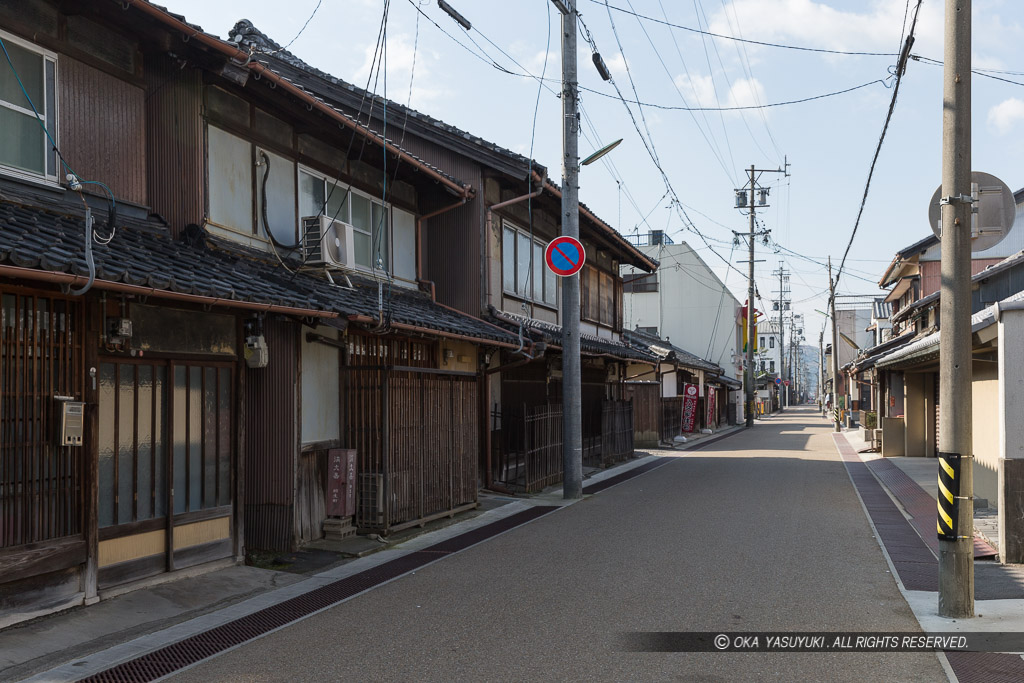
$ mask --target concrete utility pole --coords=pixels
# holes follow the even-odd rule
[[[786,303],[784,282],[790,273],[784,269],[784,261],[779,260],[779,270],[772,275],[779,275],[779,297],[777,301],[779,313],[779,378],[788,379],[786,369],[790,365],[789,360],[786,356],[784,338],[784,328]],[[779,386],[780,402],[780,410],[789,405],[788,395],[789,387],[783,384]]]
[[[823,323],[822,329],[819,335],[819,366],[817,394],[822,410],[823,416],[825,412],[824,380],[825,378],[824,369],[824,349],[823,342],[825,327]]]
[[[940,514],[939,557],[939,614],[944,617],[965,618],[974,617],[972,422],[971,234],[971,0],[945,0],[943,136],[941,211],[940,402],[942,409],[939,440],[941,460],[959,472],[951,482],[954,539],[942,533],[942,520]]]
[[[563,385],[563,499],[582,498],[581,369],[580,330],[580,274],[562,278],[562,321],[563,343],[562,355]],[[563,142],[561,234],[579,239],[579,213],[578,180],[579,169],[578,142],[577,25],[576,0],[563,0],[568,11],[562,14],[562,88]]]
[[[754,238],[758,235],[767,235],[769,231],[755,232],[757,202],[754,195],[757,190],[757,173],[782,173],[788,177],[788,160],[781,169],[756,169],[753,164],[749,169],[749,205],[745,196],[747,188],[736,190],[737,199],[736,208],[749,208],[749,218],[748,245],[749,249],[748,272],[747,335],[746,369],[744,375],[746,407],[745,414],[747,427],[753,427],[754,411],[754,383],[756,372],[754,365],[754,346],[755,336],[754,299],[756,294],[754,278]],[[760,191],[762,196],[760,206],[768,207],[766,200],[769,190],[763,187]],[[737,239],[741,233],[733,232]]]
[[[749,249],[748,280],[747,331],[748,335],[747,344],[745,383],[746,387],[746,405],[745,414],[747,428],[752,427],[754,420],[754,379],[756,375],[754,367],[754,352],[755,332],[754,301],[755,295],[754,272],[755,268],[754,253],[755,221],[755,168],[752,164],[749,170],[750,176],[750,205],[748,243]]]
[[[829,255],[828,264],[828,269],[830,284],[830,313],[832,320],[832,348],[831,361],[832,377],[833,381],[832,386],[832,404],[834,428],[834,432],[841,432],[841,427],[838,409],[838,388],[839,376],[838,353],[838,329],[835,305],[835,282],[832,277],[831,259]]]

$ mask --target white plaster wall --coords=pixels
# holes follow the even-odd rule
[[[729,373],[734,367],[732,357],[736,350],[736,313],[740,303],[718,277],[689,245],[684,242],[678,244],[639,248],[645,253],[660,261],[661,266],[658,270],[659,292],[624,294],[624,317],[627,329],[642,327],[657,327],[661,336],[677,346],[720,365]],[[628,266],[621,268],[624,277],[642,273],[637,269]],[[738,275],[733,283],[739,287]]]
[[[301,436],[302,444],[340,439],[339,411],[339,356],[341,351],[334,347],[319,343],[306,342],[306,334],[312,332],[334,339],[338,339],[338,331],[331,328],[321,327],[314,329],[303,326],[301,332],[301,384],[302,412]]]

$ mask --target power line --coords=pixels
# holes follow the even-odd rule
[[[685,106],[690,106],[672,75],[660,53],[643,23],[637,18],[638,23],[673,87]],[[735,177],[730,172],[716,144],[712,144],[711,140],[700,125],[695,114],[691,110],[690,115],[702,136],[708,144],[714,156],[731,182],[735,185]],[[673,41],[682,61],[682,56],[677,42],[673,35]],[[705,124],[708,118],[704,115]],[[685,61],[683,65],[686,71]],[[687,76],[690,76],[687,69]],[[710,125],[708,128],[710,134]]]
[[[322,0],[318,0],[316,5],[313,11],[293,39],[286,44],[272,51],[259,51],[263,54],[272,55],[288,49],[302,34],[308,26],[316,14],[322,4]]]
[[[635,100],[624,99],[625,102],[643,107],[662,110],[689,111],[743,111],[768,109],[805,103],[846,94],[876,84],[880,84],[887,88],[889,87],[887,83],[892,77],[884,79],[877,79],[844,89],[798,99],[766,104],[723,107],[719,106],[713,107],[692,107],[660,104]],[[617,99],[615,96],[596,90],[581,86],[580,89],[609,99]],[[1011,81],[1006,81],[1020,85],[1024,84]]]
[[[906,65],[906,59],[901,57],[900,63],[897,65],[892,97],[888,109],[884,125],[876,147],[870,167],[861,202],[852,232],[835,275],[835,286],[837,287],[844,269],[845,263],[860,223],[869,193],[872,177],[893,115]],[[920,8],[923,0],[918,0],[916,6],[910,29],[907,35],[904,50],[907,55],[914,41],[914,36]]]
[[[800,51],[850,56],[868,56],[891,57],[898,56],[898,54],[860,51],[847,51],[799,46],[752,40],[739,37],[715,33],[708,31],[678,24],[637,13],[614,5],[609,5],[610,9],[626,14],[632,15],[644,20],[682,30],[707,36],[749,44]],[[589,0],[594,3],[607,4],[602,0]]]

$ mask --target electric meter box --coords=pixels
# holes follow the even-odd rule
[[[58,398],[57,403],[59,414],[59,430],[57,437],[59,446],[83,446],[84,420],[84,402]]]

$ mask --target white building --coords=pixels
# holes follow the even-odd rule
[[[741,304],[714,272],[686,242],[674,243],[662,231],[653,231],[632,240],[642,252],[658,260],[660,265],[655,273],[648,275],[630,265],[622,267],[625,327],[656,334],[672,344],[722,367],[728,376],[743,380],[738,314]],[[738,415],[742,411],[742,399]]]

